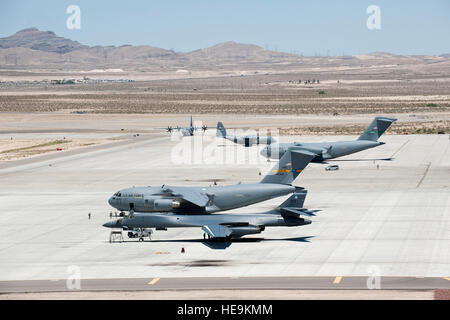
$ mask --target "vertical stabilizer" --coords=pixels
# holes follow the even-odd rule
[[[218,122],[217,125],[216,136],[219,137],[226,137],[227,135],[226,130],[222,122]]]
[[[359,140],[364,140],[377,141],[385,131],[389,128],[391,124],[397,120],[398,119],[386,117],[377,116],[379,117],[375,117],[375,118],[369,126],[364,132],[358,139]]]
[[[278,207],[281,208],[286,208],[286,207],[299,209],[303,208],[307,193],[307,190],[303,189],[304,190],[297,191],[293,194]]]
[[[305,150],[288,150],[284,154],[279,161],[266,176],[262,179],[260,183],[290,184],[291,184],[316,155],[316,154],[310,152]]]

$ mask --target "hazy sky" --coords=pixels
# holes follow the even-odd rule
[[[254,44],[273,50],[301,53],[305,55],[324,55],[361,54],[377,51],[410,54],[435,54],[450,53],[450,0],[362,0],[282,1],[208,0],[194,1],[171,0],[113,1],[91,0],[42,0],[38,1],[0,0],[0,37],[5,37],[27,27],[36,27],[42,30],[50,30],[61,36],[89,45],[150,45],[178,51],[189,51],[210,46],[225,41],[232,41]],[[381,30],[369,30],[365,24],[369,15],[365,12],[369,5],[377,5],[381,10]],[[66,21],[69,16],[66,12],[67,7],[73,4],[81,8],[81,30],[71,30],[66,27]]]

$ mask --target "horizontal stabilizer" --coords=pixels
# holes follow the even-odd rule
[[[305,216],[315,216],[315,214],[311,211],[304,209],[293,208],[287,207],[282,207],[284,208],[280,208],[279,207],[280,213],[282,216],[293,217],[298,217],[302,215]]]

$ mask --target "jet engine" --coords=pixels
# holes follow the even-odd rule
[[[248,234],[256,234],[261,233],[262,230],[263,232],[263,228],[258,226],[238,226],[230,228],[231,232],[230,236],[234,238],[238,238]]]
[[[154,200],[153,205],[155,210],[164,212],[165,211],[171,211],[180,207],[180,202],[172,199],[161,199],[163,198]]]

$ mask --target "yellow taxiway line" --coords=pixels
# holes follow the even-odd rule
[[[150,285],[153,285],[157,283],[160,279],[161,278],[156,278],[152,279],[148,284]]]
[[[338,276],[334,279],[333,284],[339,284],[341,282],[342,278],[342,276]]]

